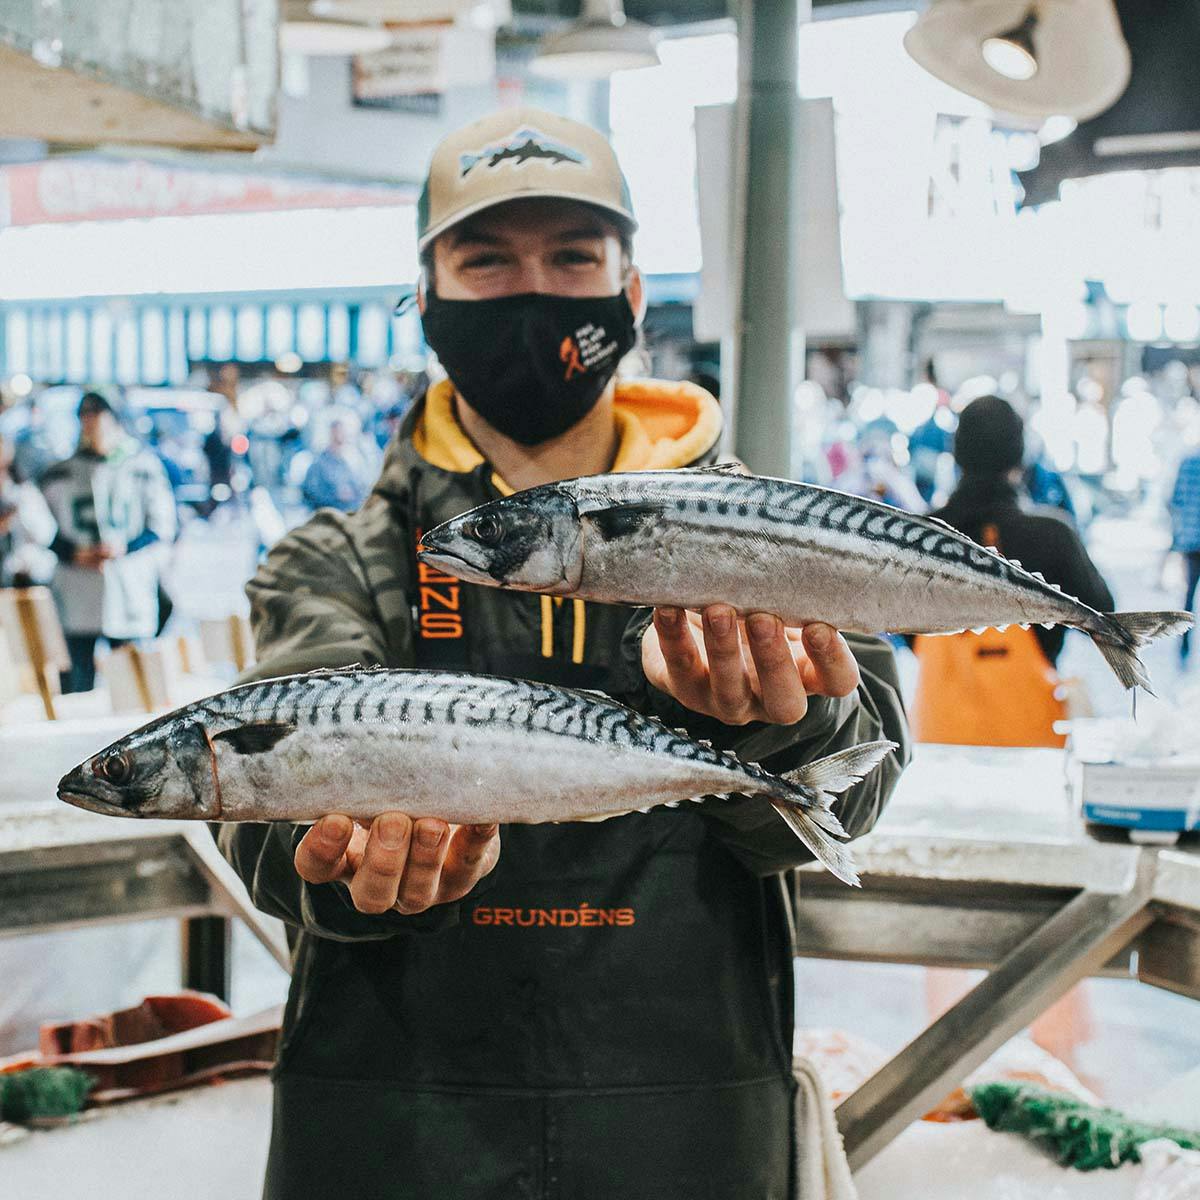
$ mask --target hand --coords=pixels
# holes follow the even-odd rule
[[[73,565],[86,569],[99,570],[103,561],[99,553],[99,548],[95,546],[79,546],[75,549],[72,559]]]
[[[829,625],[812,622],[801,629],[786,628],[777,616],[756,612],[739,622],[732,606],[712,605],[701,614],[675,608],[657,608],[642,641],[642,664],[647,680],[694,712],[706,714],[732,726],[758,721],[784,725],[796,723],[807,713],[809,695],[840,697],[853,693],[860,681],[858,665],[841,635]]]
[[[496,866],[500,850],[498,825],[451,825],[431,817],[414,820],[402,812],[387,812],[374,819],[369,830],[338,813],[321,818],[306,833],[295,851],[294,862],[298,874],[309,883],[347,882],[356,910],[376,915],[393,909],[410,916],[436,905],[459,900]]]
[[[95,547],[95,552],[100,563],[118,558],[124,553],[112,544],[106,542],[102,542]]]

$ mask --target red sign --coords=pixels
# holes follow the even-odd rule
[[[340,185],[229,173],[174,169],[139,161],[112,163],[82,160],[56,161],[0,167],[0,226],[216,213],[375,206],[398,206],[412,204],[415,196],[409,189]]]

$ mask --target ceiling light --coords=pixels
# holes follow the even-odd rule
[[[1042,120],[1055,115],[1087,120],[1111,105],[1125,89],[1131,76],[1131,54],[1122,30],[1114,0],[1066,0],[932,0],[903,38],[911,58],[940,80],[1006,114]]]
[[[585,0],[581,17],[564,30],[547,35],[540,44],[537,55],[531,64],[531,70],[541,76],[563,79],[598,79],[607,77],[616,71],[656,66],[660,63],[654,33],[647,24],[627,19],[622,0]]]
[[[1016,81],[1024,81],[1033,78],[1039,67],[1034,39],[1034,35],[1038,22],[1036,8],[1031,6],[1020,23],[1009,30],[989,36],[982,41],[981,52],[985,62],[995,71],[1006,78]]]

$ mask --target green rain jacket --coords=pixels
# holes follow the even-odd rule
[[[273,1200],[298,1200],[337,1195],[394,1200],[618,1200],[785,1199],[791,1186],[793,971],[787,894],[780,874],[812,857],[765,801],[745,798],[629,815],[600,823],[503,827],[499,865],[465,899],[414,916],[358,913],[344,884],[308,885],[294,872],[293,852],[305,828],[280,823],[221,826],[218,842],[260,909],[286,921],[293,938],[294,970],[275,1073],[275,1110],[265,1195]],[[248,679],[355,664],[457,668],[599,689],[779,772],[861,741],[888,736],[903,748],[836,804],[842,822],[854,837],[873,826],[907,756],[907,735],[891,650],[875,638],[849,639],[863,672],[857,693],[842,699],[816,698],[797,725],[728,727],[690,712],[646,683],[638,654],[648,612],[467,585],[415,562],[418,532],[508,491],[456,425],[449,386],[440,385],[408,416],[368,503],[351,516],[324,510],[277,544],[248,588],[259,657]],[[619,469],[680,466],[712,462],[721,424],[712,397],[689,385],[642,382],[618,387]],[[396,779],[396,807],[404,808],[404,780]]]

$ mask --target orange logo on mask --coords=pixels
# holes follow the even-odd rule
[[[574,338],[567,336],[560,345],[559,357],[566,365],[564,380],[569,381],[574,374],[584,374],[586,369],[581,361],[579,348]]]

